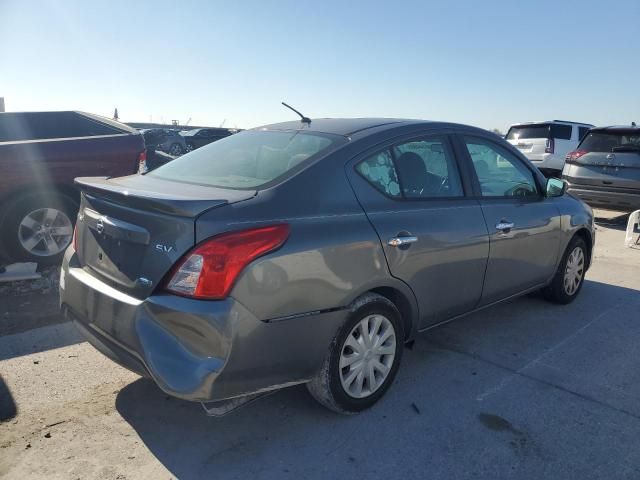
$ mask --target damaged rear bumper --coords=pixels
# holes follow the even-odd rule
[[[195,300],[166,294],[153,295],[143,300],[129,296],[107,285],[79,266],[70,247],[63,264],[60,288],[61,308],[94,347],[119,364],[141,375],[151,377],[164,392],[176,397],[192,401],[213,402],[254,394],[308,381],[320,367],[335,334],[346,314],[344,309],[299,316],[276,322],[262,322],[232,297],[218,301]]]

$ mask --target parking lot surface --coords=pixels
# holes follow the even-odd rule
[[[201,406],[167,397],[151,382],[120,368],[83,342],[70,324],[47,320],[47,325],[31,322],[29,331],[15,327],[0,333],[0,413],[0,478],[118,479],[159,478],[427,478],[431,479],[494,478],[640,479],[640,373],[638,351],[640,338],[640,251],[624,248],[624,220],[598,211],[599,221],[595,260],[579,297],[571,306],[551,305],[535,294],[514,300],[424,333],[405,355],[396,382],[378,405],[358,416],[340,417],[315,404],[303,387],[290,388],[262,398],[222,418],[205,417]]]

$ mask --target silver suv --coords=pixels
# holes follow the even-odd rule
[[[509,129],[506,136],[507,141],[517,148],[537,167],[547,176],[559,177],[563,168],[566,155],[575,149],[580,141],[593,125],[582,123],[557,120],[539,122],[531,122],[513,125]]]
[[[608,209],[629,212],[640,208],[640,129],[634,124],[630,126],[614,126],[591,129],[576,149],[568,154],[562,176],[569,184],[568,189],[590,205]]]

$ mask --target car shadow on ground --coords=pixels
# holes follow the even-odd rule
[[[387,450],[385,462],[408,462],[406,468],[419,461],[406,453],[419,438],[425,448],[431,443],[438,448],[447,448],[437,436],[455,428],[488,442],[495,441],[476,420],[485,418],[490,403],[477,401],[479,392],[499,383],[505,375],[517,376],[528,365],[585,328],[621,306],[630,312],[639,307],[637,290],[586,280],[581,295],[572,305],[561,306],[550,304],[536,294],[510,301],[426,332],[418,337],[415,347],[406,350],[402,367],[392,388],[376,407],[357,416],[343,417],[318,406],[308,395],[304,386],[292,387],[262,398],[221,418],[206,417],[200,404],[173,399],[161,392],[151,380],[141,379],[128,385],[117,394],[116,410],[135,430],[144,444],[162,464],[178,478],[191,479],[214,476],[239,478],[268,472],[275,478],[286,473],[322,478],[335,468],[337,472],[358,474],[357,466],[363,462],[377,463],[376,450],[367,447],[372,439],[385,443],[401,442],[393,449]],[[492,414],[504,414],[509,407],[494,406]],[[526,403],[525,394],[517,393],[516,402]],[[356,446],[345,450],[347,444]]]
[[[595,223],[599,226],[604,227],[615,230],[624,231],[626,230],[629,218],[629,214],[627,213],[623,214],[621,212],[618,216],[604,217],[600,217],[596,216],[594,219]]]
[[[8,386],[0,374],[0,422],[7,421],[13,418],[17,415],[17,407]]]

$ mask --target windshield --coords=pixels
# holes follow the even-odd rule
[[[515,126],[510,128],[507,134],[507,140],[532,139],[539,139],[537,138],[545,139],[549,137],[550,124],[541,124],[539,125]]]
[[[164,165],[147,175],[169,180],[227,188],[255,188],[270,182],[284,175],[296,166],[309,159],[315,158],[336,142],[337,137],[325,135],[298,132],[246,131],[219,140]]]
[[[636,148],[640,147],[640,132],[616,133],[594,132],[588,134],[583,140],[578,149],[590,152],[613,152],[615,148],[626,147]]]

